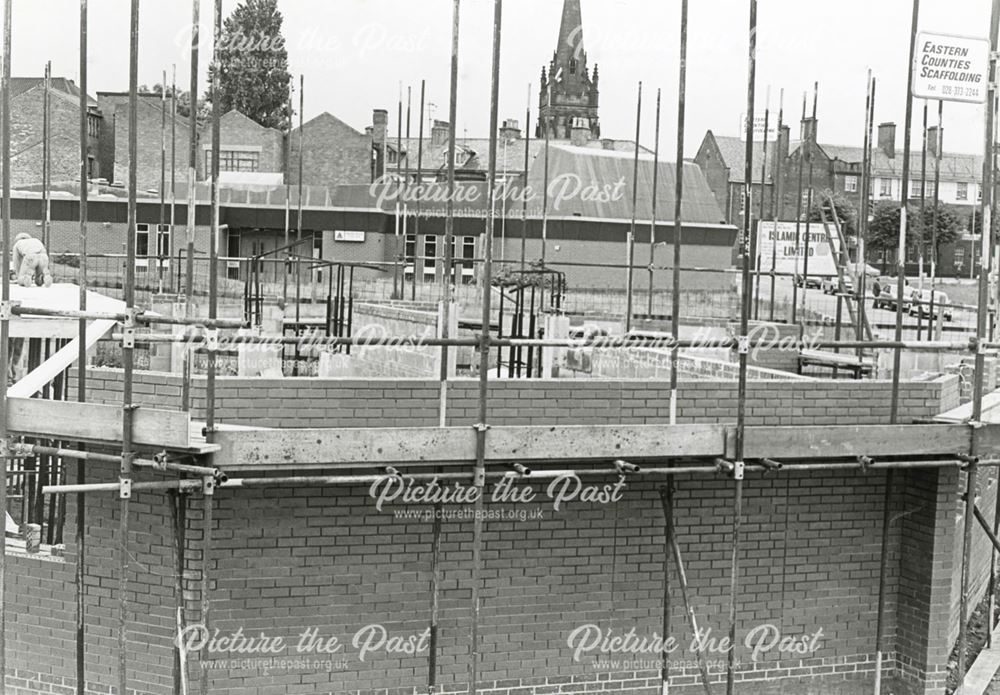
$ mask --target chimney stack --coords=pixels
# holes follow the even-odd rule
[[[804,142],[817,142],[817,120],[811,117],[807,117],[801,120],[801,140]]]
[[[431,147],[438,147],[448,144],[450,125],[447,121],[434,120],[431,130]]]
[[[573,146],[584,147],[591,138],[592,134],[590,128],[589,123],[586,118],[578,117],[574,117],[571,122],[570,127],[570,141]]]
[[[927,136],[928,140],[927,144],[928,148],[928,154],[931,158],[937,156],[937,151],[939,135],[939,126],[935,125],[929,127]],[[941,131],[942,146],[943,144],[943,128]]]
[[[505,119],[499,133],[501,141],[506,141],[519,140],[521,137],[521,132],[518,121],[517,119]]]
[[[894,159],[896,151],[896,123],[888,122],[879,125],[878,130],[878,147],[889,159]]]
[[[388,112],[384,109],[373,109],[372,124],[370,131],[372,139],[372,146],[375,153],[372,176],[373,181],[384,175],[386,164],[386,143],[388,128]]]

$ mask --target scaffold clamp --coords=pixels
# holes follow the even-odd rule
[[[745,355],[749,353],[749,336],[738,336],[738,354]]]
[[[123,329],[122,336],[122,349],[134,349],[135,345],[135,338],[136,332],[134,326],[127,326]]]
[[[213,495],[215,487],[215,480],[214,476],[205,476],[202,480],[203,484],[202,487],[202,491],[204,495],[209,496]]]
[[[0,304],[0,320],[6,321],[11,319],[12,315],[12,303],[9,301],[2,301]]]
[[[732,475],[734,480],[744,480],[745,463],[742,459],[734,462]]]
[[[132,480],[128,478],[120,478],[120,482],[119,495],[120,499],[130,499],[132,490]]]
[[[210,351],[217,351],[219,348],[219,340],[218,329],[206,329],[205,332],[206,349]]]
[[[153,469],[160,471],[165,471],[167,462],[167,453],[164,451],[154,455],[153,460],[154,464]]]
[[[868,473],[874,463],[874,461],[870,456],[860,455],[856,458],[861,469],[862,473]]]

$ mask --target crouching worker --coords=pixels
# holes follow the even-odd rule
[[[48,287],[52,285],[52,277],[49,268],[49,258],[44,244],[39,240],[26,233],[21,233],[16,236],[12,251],[13,255],[13,266],[17,274],[17,281],[20,286],[29,287],[33,284]]]

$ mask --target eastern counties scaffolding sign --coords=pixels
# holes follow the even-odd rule
[[[760,272],[769,272],[773,269],[778,273],[802,274],[806,252],[806,223],[759,221],[757,229],[757,247]],[[815,277],[837,275],[837,267],[823,223],[819,222],[810,222],[808,239],[809,275]],[[835,232],[831,237],[838,255],[840,247],[838,236]],[[798,247],[795,245],[798,236]]]
[[[990,45],[986,39],[944,35],[922,32],[917,37],[915,56],[913,94],[919,98],[976,103],[985,103],[987,96]]]

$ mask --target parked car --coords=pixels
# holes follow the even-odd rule
[[[806,287],[819,289],[822,285],[822,277],[813,275],[809,275],[807,280]],[[794,277],[794,282],[797,287],[803,287],[804,276],[797,274]]]
[[[840,285],[838,276],[824,277],[821,284],[821,287],[824,294],[834,295],[838,293]],[[854,292],[853,281],[849,275],[844,280],[844,288],[846,295],[854,297]]]
[[[925,317],[936,319],[940,315],[946,321],[952,321],[952,310],[947,294],[939,290],[933,291],[934,314],[932,318],[931,313],[931,307],[932,293],[930,289],[919,290],[914,288],[910,293],[909,315]]]
[[[897,307],[897,296],[898,282],[897,278],[888,276],[879,276],[871,283],[871,288],[874,299],[873,304],[874,309],[882,308],[895,311]],[[904,277],[904,292],[902,306],[903,311],[909,311],[909,301],[907,291],[909,284],[908,280]]]

